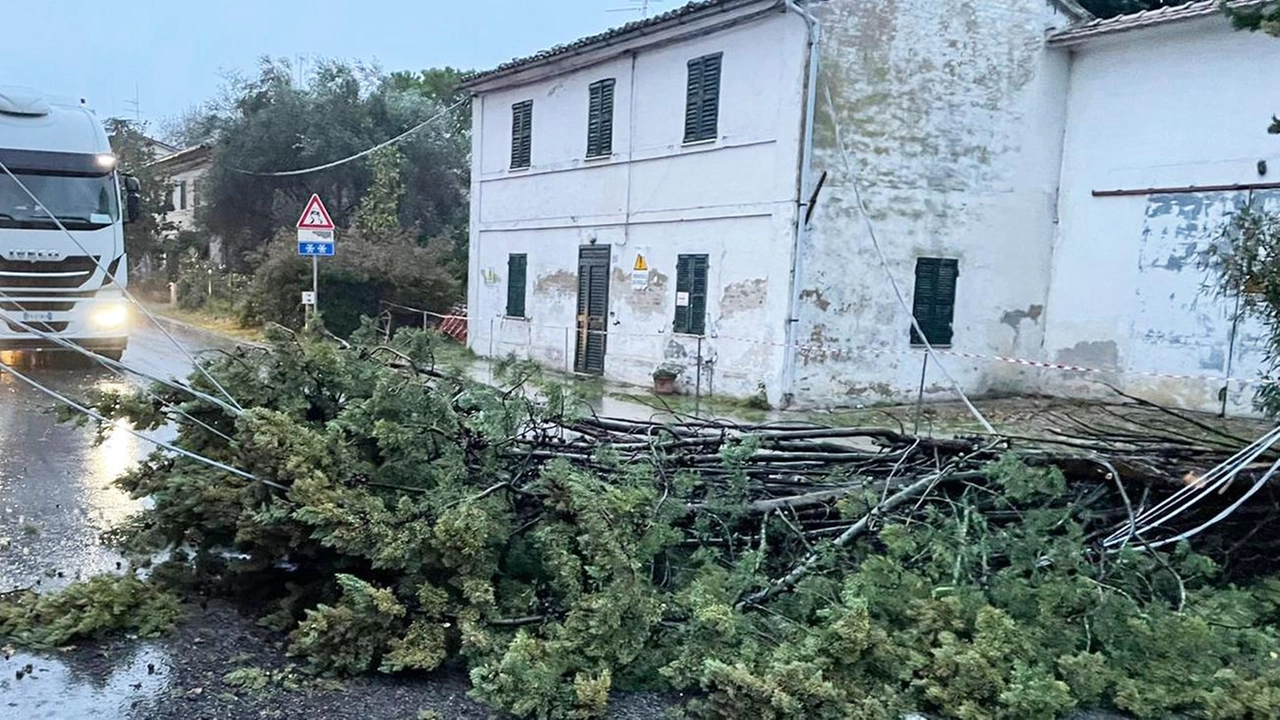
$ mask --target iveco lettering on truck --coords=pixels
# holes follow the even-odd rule
[[[0,245],[0,350],[53,349],[72,344],[118,360],[128,344],[129,311],[123,292],[128,270],[122,223],[137,218],[140,206],[136,178],[124,177],[126,203],[122,214],[120,178],[103,125],[83,101],[60,100],[23,90],[0,88]]]

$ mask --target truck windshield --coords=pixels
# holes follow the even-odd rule
[[[16,172],[16,176],[26,188],[40,200],[43,209],[8,174],[0,174],[0,228],[58,229],[50,215],[54,216],[69,230],[95,229],[111,225],[119,219],[118,194],[113,174],[90,177],[40,174]]]

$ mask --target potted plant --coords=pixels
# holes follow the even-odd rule
[[[682,369],[681,367],[665,364],[660,366],[653,372],[654,388],[655,394],[664,395],[671,395],[676,393],[675,382]]]

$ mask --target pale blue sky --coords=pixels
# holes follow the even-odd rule
[[[249,0],[2,0],[4,47],[0,54],[0,84],[32,86],[57,94],[87,97],[100,115],[131,115],[136,82],[144,118],[155,128],[162,120],[218,94],[223,70],[254,71],[259,56],[319,56],[376,61],[384,70],[417,69],[440,65],[481,69],[638,18],[639,12],[607,12],[611,8],[628,8],[631,0]],[[658,13],[683,4],[688,0],[666,0],[653,6]]]

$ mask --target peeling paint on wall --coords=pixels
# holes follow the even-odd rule
[[[631,310],[641,315],[650,315],[664,312],[668,301],[666,290],[668,277],[654,269],[650,269],[647,276],[648,287],[642,290],[631,288],[631,272],[615,266],[612,273],[612,283],[615,288],[620,288],[622,302],[626,303]]]
[[[1084,341],[1077,343],[1071,348],[1059,350],[1055,360],[1060,363],[1086,367],[1105,368],[1110,368],[1118,366],[1119,354],[1117,344],[1113,339],[1103,341]]]
[[[568,270],[559,270],[552,273],[540,276],[535,280],[534,293],[541,295],[564,294],[577,294],[578,278],[576,273]]]
[[[767,279],[761,278],[754,278],[726,285],[720,303],[720,310],[722,317],[727,318],[749,311],[756,310],[764,307],[767,299],[768,291]]]

